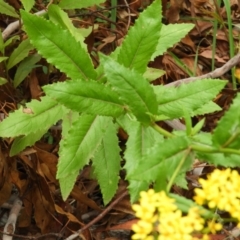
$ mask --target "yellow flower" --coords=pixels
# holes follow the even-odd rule
[[[198,181],[202,184],[202,189],[195,189],[195,195],[194,200],[195,198],[196,203],[201,204],[207,203],[210,208],[218,208],[221,210],[229,212],[233,217],[240,221],[240,193],[239,189],[240,183],[240,176],[236,170],[227,169],[223,170],[216,169],[215,171],[208,176],[207,180],[201,179]]]

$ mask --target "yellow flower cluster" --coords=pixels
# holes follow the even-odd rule
[[[198,204],[202,205],[206,203],[208,204],[209,208],[217,208],[221,210],[229,212],[231,216],[237,219],[239,223],[238,222],[238,227],[240,227],[240,193],[239,189],[240,183],[240,176],[236,170],[231,171],[230,169],[222,170],[217,169],[212,173],[211,173],[207,180],[201,179],[198,182],[202,185],[202,189],[195,189],[196,197],[195,195],[194,199]]]
[[[183,216],[181,211],[177,209],[174,199],[170,198],[163,192],[156,193],[151,189],[147,192],[140,192],[140,203],[133,205],[133,208],[136,213],[136,216],[140,219],[137,223],[133,225],[132,229],[135,233],[132,237],[133,240],[139,239],[142,240],[152,240],[156,239],[161,240],[195,240],[196,238],[192,237],[192,233],[196,231],[199,232],[204,228],[204,220],[199,213],[199,209],[195,207],[190,209],[188,214],[185,216]]]

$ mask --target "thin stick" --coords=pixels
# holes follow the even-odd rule
[[[75,233],[71,235],[67,238],[64,240],[72,240],[79,236],[83,231],[87,229],[91,226],[97,222],[107,214],[113,207],[115,205],[126,196],[128,195],[128,191],[124,191],[121,195],[110,204],[103,212],[98,215],[98,217],[97,217],[87,224],[81,229],[79,230]]]
[[[232,58],[226,63],[221,67],[216,69],[213,71],[208,73],[201,76],[193,77],[182,79],[176,81],[165,85],[167,87],[175,86],[175,87],[180,85],[184,83],[188,83],[194,81],[203,79],[208,78],[215,78],[219,77],[223,75],[233,67],[237,65],[240,61],[240,54],[238,54]]]

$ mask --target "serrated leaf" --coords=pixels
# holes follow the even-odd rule
[[[197,155],[198,159],[199,159],[210,164],[212,164],[215,166],[222,166],[227,168],[229,167],[233,168],[235,167],[239,167],[240,163],[240,159],[239,155],[235,154],[231,154],[215,153],[207,153],[197,152]]]
[[[63,200],[65,201],[71,192],[74,186],[76,179],[79,174],[79,171],[77,171],[73,172],[74,173],[68,175],[68,176],[63,178],[59,178],[59,180],[60,188]]]
[[[95,79],[96,75],[92,62],[89,55],[81,45],[68,31],[63,29],[59,26],[52,23],[40,17],[21,11],[23,22],[27,33],[32,43],[37,49],[42,56],[46,58],[49,63],[53,64],[62,71],[66,73],[70,78],[77,79]]]
[[[238,94],[236,98],[233,101],[233,103],[225,114],[220,120],[218,124],[213,133],[212,140],[213,140],[213,144],[218,147],[239,148],[240,146],[240,113],[239,109],[240,103],[240,94]]]
[[[186,150],[188,149],[189,141],[186,137],[177,137],[169,139],[162,143],[156,146],[156,145],[150,150],[145,155],[139,162],[133,173],[129,174],[129,179],[146,181],[150,183],[158,180],[159,178],[165,182],[171,177],[182,160],[186,154]],[[189,157],[187,157],[181,167],[178,173],[178,177],[182,177],[188,169],[189,171],[192,161]],[[173,182],[177,184],[177,179]]]
[[[21,136],[16,138],[13,143],[11,147],[10,154],[10,156],[13,156],[17,154],[23,150],[28,146],[32,146],[37,141],[46,133],[47,129],[44,127],[33,133],[31,133],[25,136]]]
[[[112,85],[114,90],[119,94],[121,99],[125,104],[129,106],[130,109],[140,122],[148,123],[152,120],[148,114],[150,113],[154,115],[157,113],[157,106],[156,97],[151,86],[146,79],[143,78],[142,75],[133,70],[128,69],[116,62],[112,59],[108,57],[102,55],[101,59],[103,62],[105,72],[108,82]]]
[[[87,115],[81,115],[77,121],[73,123],[67,135],[62,141],[59,153],[60,157],[58,167],[57,178],[59,179],[67,177],[69,175],[73,174],[77,171],[81,170],[83,166],[87,164],[94,155],[102,140],[106,130],[112,119],[108,117]]]
[[[128,68],[134,68],[137,72],[142,73],[146,72],[146,67],[151,57],[155,50],[160,36],[162,12],[161,7],[161,3],[159,0],[155,0],[145,11],[141,13],[139,17],[136,21],[133,27],[131,27],[125,39],[122,44],[118,50],[118,62]]]
[[[226,84],[226,81],[214,79],[204,79],[202,80],[198,80],[187,84],[183,84],[176,88],[174,87],[169,87],[167,88],[162,86],[158,86],[154,87],[154,91],[157,97],[157,101],[159,105],[158,110],[158,115],[165,115],[172,119],[179,118],[184,116],[184,111],[186,111],[192,116],[194,115],[194,111],[198,109],[212,100]]]
[[[35,0],[21,0],[21,2],[23,5],[24,9],[28,12],[32,9],[35,3]]]
[[[35,66],[35,65],[39,60],[40,62],[41,56],[37,54],[35,54],[27,57],[20,63],[18,67],[14,77],[13,84],[15,88],[24,80]]]
[[[123,113],[124,106],[123,105],[118,98],[118,95],[108,86],[106,86],[95,81],[68,81],[45,86],[43,88],[46,93],[63,104],[70,109],[81,112],[92,114],[96,114],[116,117]]]
[[[65,108],[49,97],[46,96],[41,98],[41,101],[33,100],[26,104],[26,108],[21,107],[14,112],[9,114],[9,116],[0,123],[0,137],[14,137],[22,135],[27,135],[31,133],[35,133],[41,129],[45,129],[46,130],[58,121],[65,113]]]
[[[3,0],[0,0],[0,13],[3,14],[7,15],[12,17],[19,18],[19,17],[14,8]]]
[[[193,116],[199,115],[202,115],[215,112],[220,111],[223,109],[215,103],[211,101],[212,102],[209,102],[205,104],[199,108],[195,110],[194,109]]]
[[[156,51],[152,54],[151,59],[152,60],[154,60],[155,57],[162,55],[166,52],[168,48],[172,47],[182,39],[195,25],[194,24],[190,24],[182,23],[180,24],[171,24],[165,25],[163,24],[161,29],[160,36],[156,49]]]
[[[106,1],[107,0],[92,0],[84,1],[68,0],[61,0],[59,4],[59,6],[63,9],[74,9],[78,8],[76,9],[86,8],[91,6],[100,4]]]
[[[75,28],[70,19],[68,16],[68,14],[62,10],[59,6],[52,4],[48,7],[48,12],[49,18],[53,23],[58,24],[64,29],[68,30],[77,41],[81,43],[81,45],[85,50],[87,53],[87,47],[85,43],[84,42],[85,39],[82,34],[78,31],[80,29]]]
[[[110,122],[101,143],[94,156],[93,161],[94,173],[97,178],[103,197],[104,205],[108,204],[115,194],[118,187],[119,175],[121,158],[120,155],[120,150],[118,143],[117,130],[116,125]]]
[[[33,49],[34,49],[33,45],[31,44],[29,39],[25,39],[27,40],[24,40],[19,44],[17,48],[15,48],[13,52],[10,56],[7,64],[7,68],[8,70],[10,69],[21,61],[28,56],[29,51]]]
[[[124,156],[126,163],[123,168],[126,169],[127,174],[126,179],[129,180],[129,184],[128,188],[130,193],[131,198],[131,202],[134,202],[138,200],[140,191],[147,190],[149,186],[149,182],[142,180],[138,180],[128,179],[128,175],[134,172],[137,167],[139,162],[142,158],[151,148],[153,146],[163,141],[163,137],[152,128],[144,126],[138,122],[129,120],[126,116],[125,116],[118,120],[120,124],[129,135],[126,146],[126,150]]]

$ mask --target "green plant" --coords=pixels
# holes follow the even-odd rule
[[[129,190],[132,202],[138,199],[140,191],[148,189],[149,184],[153,184],[156,190],[169,190],[174,183],[186,188],[185,172],[189,170],[195,157],[214,164],[233,167],[239,164],[239,139],[240,115],[237,110],[240,100],[239,94],[227,114],[222,118],[213,134],[200,132],[203,122],[192,127],[190,117],[197,115],[221,110],[212,100],[225,85],[227,81],[216,79],[206,79],[193,82],[177,88],[151,85],[145,77],[146,73],[153,70],[147,68],[149,61],[162,54],[183,37],[193,26],[192,24],[162,25],[161,20],[161,6],[160,1],[156,0],[143,12],[129,32],[121,46],[116,49],[110,56],[100,55],[100,65],[95,70],[80,32],[75,32],[67,16],[60,7],[65,8],[62,0],[60,5],[50,5],[47,15],[48,19],[30,14],[25,11],[21,11],[24,28],[32,44],[49,63],[54,65],[71,79],[43,87],[45,94],[40,101],[34,100],[9,115],[0,125],[0,137],[15,137],[10,154],[15,155],[41,138],[53,124],[62,118],[62,140],[60,144],[57,178],[59,180],[63,199],[67,198],[73,187],[80,170],[92,160],[93,172],[99,183],[105,204],[109,202],[116,192],[119,176],[121,156],[117,135],[118,128],[123,128],[129,135],[124,153],[126,177],[129,183]],[[179,131],[169,132],[158,126],[156,121],[174,119],[184,117],[187,123],[187,131]]]

